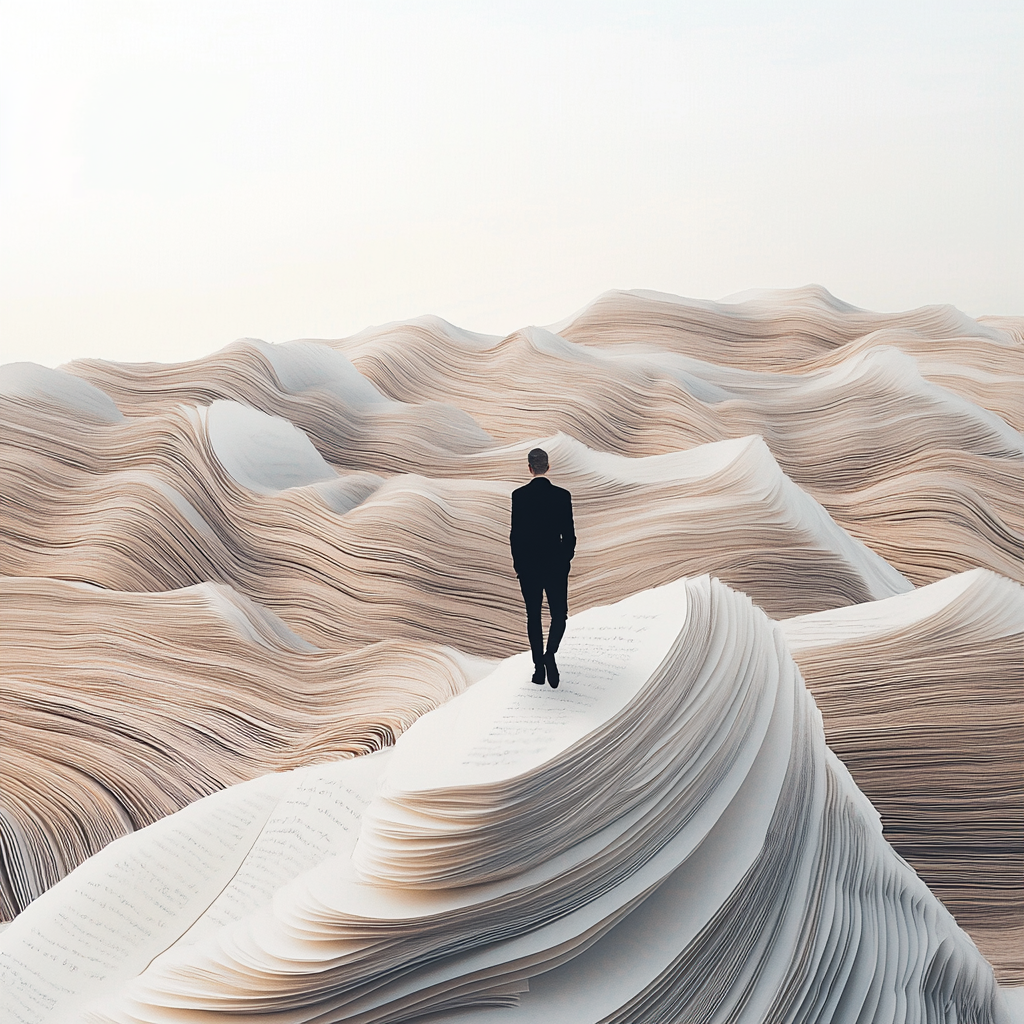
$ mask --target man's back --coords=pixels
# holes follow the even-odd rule
[[[552,571],[567,573],[576,545],[570,492],[556,486],[543,476],[537,476],[529,483],[515,490],[512,495],[512,528],[510,538],[514,566],[517,575],[530,575]]]

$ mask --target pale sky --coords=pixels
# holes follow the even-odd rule
[[[52,366],[78,356],[167,361],[201,356],[240,338],[340,337],[375,324],[433,312],[464,328],[498,334],[562,319],[608,288],[644,288],[713,299],[743,290],[820,283],[846,301],[881,311],[950,302],[970,314],[1024,312],[1024,2],[983,0],[600,2],[221,0],[0,0],[0,362],[29,358]]]

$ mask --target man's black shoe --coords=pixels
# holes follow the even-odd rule
[[[536,684],[543,685],[545,682],[545,667],[543,663],[536,665],[532,680]]]
[[[549,653],[545,655],[545,663],[547,671],[548,682],[552,688],[558,688],[560,677],[554,654]]]

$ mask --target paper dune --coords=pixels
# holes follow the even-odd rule
[[[749,600],[704,577],[653,590],[573,618],[565,640],[565,688],[538,691],[528,679],[528,655],[515,656],[459,698],[420,719],[376,765],[355,763],[356,771],[306,769],[230,789],[110,847],[39,899],[5,935],[6,959],[38,972],[56,951],[91,950],[94,978],[51,966],[49,983],[8,980],[14,1019],[29,1019],[40,1002],[74,1020],[125,1022],[273,1013],[291,1020],[402,1020],[410,1015],[476,1007],[470,1020],[486,1020],[539,973],[545,981],[504,1018],[531,1020],[671,1020],[690,1017],[709,999],[743,1019],[889,1019],[901,1004],[927,1019],[1009,1019],[991,969],[934,896],[883,841],[876,814],[825,746],[821,724],[779,631]],[[282,821],[293,820],[292,836],[333,823],[334,841],[303,862],[281,839]],[[131,862],[151,873],[152,881],[114,910],[95,893],[119,890]],[[83,927],[69,949],[60,932],[61,914]],[[277,848],[297,873],[282,888]],[[191,890],[179,897],[183,863],[191,863]],[[154,913],[153,892],[163,892],[166,911]],[[630,964],[628,956],[645,935],[643,955]],[[204,909],[234,867],[234,879]]]
[[[891,315],[856,310],[817,288],[709,303],[643,292],[607,294],[565,323],[492,339],[427,317],[333,342],[237,343],[208,358],[172,366],[81,361],[56,371],[21,363],[0,368],[0,688],[0,900],[9,926],[0,936],[0,1021],[237,1019],[395,1021],[431,1014],[455,1021],[1011,1020],[1002,985],[1024,985],[1024,720],[1024,519],[1024,319],[970,319],[945,306]],[[572,490],[578,537],[560,690],[531,686],[522,605],[508,555],[509,499],[536,444],[550,452],[553,480]]]

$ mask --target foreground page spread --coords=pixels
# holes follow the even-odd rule
[[[463,1021],[669,1022],[701,1011],[721,1020],[1006,1020],[1006,1010],[989,966],[938,901],[884,841],[876,814],[825,745],[821,722],[778,627],[744,596],[705,576],[660,587],[569,619],[559,691],[533,686],[527,654],[510,658],[467,692],[420,719],[389,752],[272,775],[225,790],[106,848],[33,903],[0,938],[1,1021],[22,1024],[50,1021],[139,1022],[234,1020],[395,1022],[426,1014]]]

